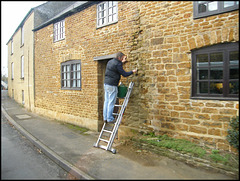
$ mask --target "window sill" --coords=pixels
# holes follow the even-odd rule
[[[100,28],[104,27],[118,23],[118,21],[113,22],[102,25],[98,26],[97,25],[96,29],[100,29]]]
[[[61,90],[81,90],[81,88],[63,88],[62,86]]]
[[[64,37],[63,39],[55,40],[52,42],[55,43],[66,39]]]
[[[226,98],[222,97],[200,97],[202,96],[196,97],[197,96],[193,97],[190,97],[190,99],[205,100],[211,100],[226,101],[239,101],[239,98],[237,97],[224,97]]]

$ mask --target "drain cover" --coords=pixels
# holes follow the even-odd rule
[[[26,114],[22,114],[24,115],[17,115],[15,116],[19,119],[26,119],[32,117]]]

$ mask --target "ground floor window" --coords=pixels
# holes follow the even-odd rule
[[[234,99],[238,100],[239,94],[239,47],[238,42],[234,43],[228,43],[215,45],[207,47],[192,51],[192,98],[200,98],[221,99]]]
[[[62,63],[61,64],[61,88],[64,89],[80,90],[81,88],[81,61],[79,60],[72,60]]]
[[[22,90],[22,104],[24,105],[25,104],[24,95],[24,90]]]

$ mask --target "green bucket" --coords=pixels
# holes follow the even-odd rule
[[[125,97],[127,93],[128,87],[127,88],[124,84],[120,84],[118,87],[118,97],[120,98],[124,98]]]

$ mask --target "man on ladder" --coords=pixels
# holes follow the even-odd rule
[[[123,52],[118,52],[116,56],[116,58],[110,60],[107,64],[105,75],[104,86],[105,93],[104,100],[105,98],[104,104],[103,115],[104,121],[110,123],[114,123],[114,119],[113,115],[114,105],[115,105],[118,92],[118,86],[121,76],[127,77],[131,75],[136,72],[138,71],[135,69],[129,72],[125,72],[122,66],[127,60],[127,56],[122,53]]]
[[[132,81],[129,85],[128,91],[125,97],[124,101],[122,105],[115,105],[117,97],[118,91],[118,86],[121,76],[127,77],[137,72],[137,68],[129,72],[125,72],[122,66],[127,60],[127,56],[122,53],[123,52],[118,52],[116,56],[116,58],[110,60],[107,64],[105,75],[104,85],[105,93],[104,109],[103,112],[104,124],[101,131],[98,139],[96,144],[93,146],[102,148],[106,150],[111,151],[116,154],[116,150],[111,148],[112,145],[119,126],[125,109],[127,105],[132,89],[134,83]],[[114,118],[113,114],[114,108],[115,106],[119,106],[120,108],[119,114]],[[113,129],[109,130],[106,127],[107,123],[114,123]],[[103,139],[104,133],[108,134],[109,139]],[[100,141],[107,143],[106,147],[103,145],[99,145]]]

